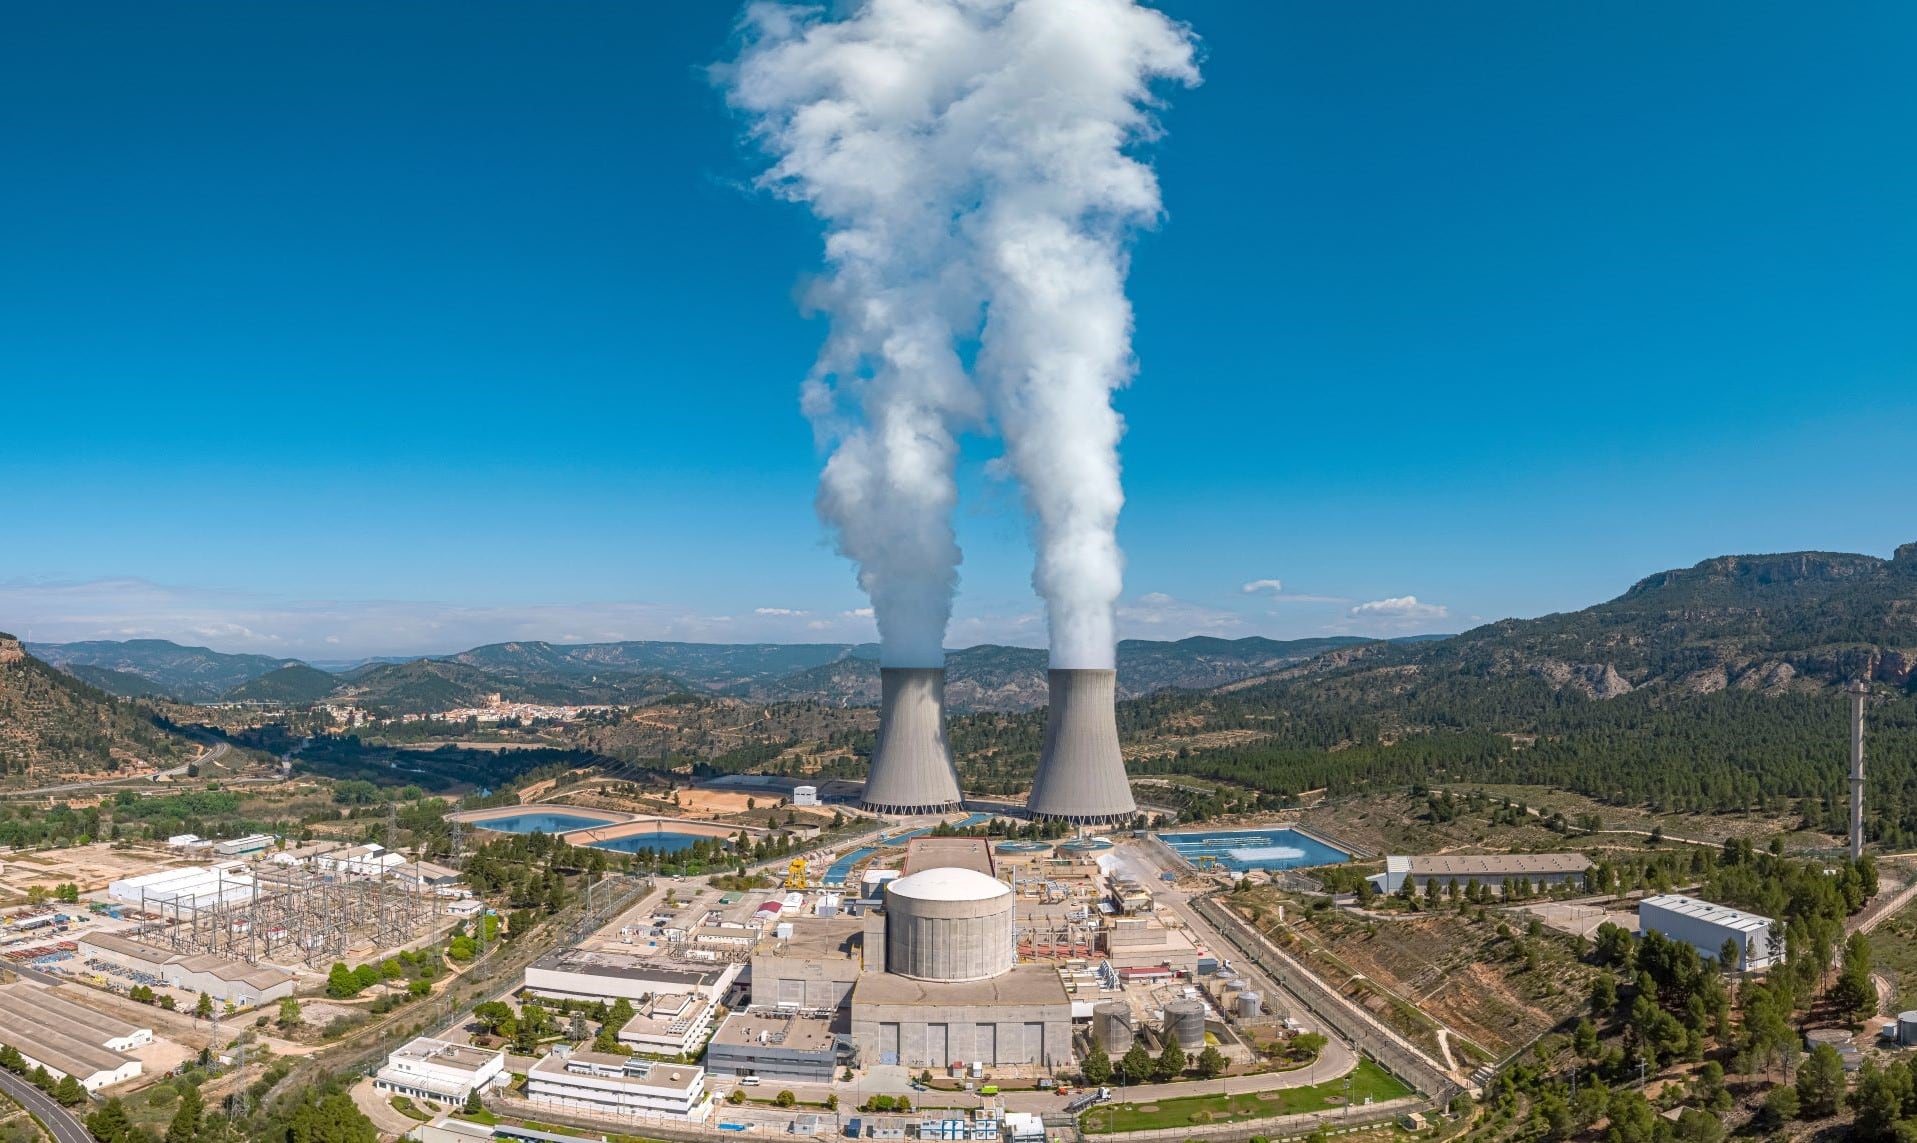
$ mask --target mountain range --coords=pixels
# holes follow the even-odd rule
[[[815,701],[841,705],[875,705],[880,695],[876,644],[712,644],[642,641],[567,645],[533,641],[490,644],[448,656],[399,661],[373,660],[336,672],[298,661],[221,652],[156,640],[30,645],[30,653],[109,693],[131,697],[166,697],[185,702],[348,703],[387,713],[423,713],[478,705],[493,693],[508,701],[557,705],[628,704],[675,692],[727,695],[763,701]],[[1200,689],[1277,670],[1333,649],[1361,645],[1368,640],[1342,636],[1299,640],[1190,638],[1173,642],[1126,640],[1118,648],[1120,694],[1129,698],[1168,689]],[[948,652],[949,701],[955,710],[1026,710],[1045,703],[1047,654],[1043,649],[984,645]]]
[[[1333,774],[1369,763],[1344,752],[1352,743],[1388,744],[1436,730],[1536,737],[1527,765],[1541,766],[1546,737],[1570,746],[1602,731],[1601,750],[1563,762],[1565,775],[1603,775],[1619,754],[1652,739],[1679,744],[1696,734],[1695,762],[1712,761],[1723,787],[1757,779],[1728,777],[1746,754],[1803,752],[1783,736],[1836,687],[1861,678],[1898,697],[1873,735],[1881,772],[1917,758],[1917,546],[1905,544],[1890,558],[1826,552],[1726,556],[1646,577],[1612,600],[1579,611],[1494,622],[1452,637],[1396,641],[1354,639],[1126,641],[1119,650],[1123,726],[1134,743],[1155,738],[1190,743],[1192,772],[1204,773],[1205,731],[1232,730],[1238,742],[1263,740]],[[630,702],[681,691],[754,700],[857,705],[876,699],[875,648],[851,644],[771,645],[501,643],[443,658],[367,663],[337,674],[296,662],[150,641],[29,646],[0,635],[0,764],[12,771],[96,768],[109,760],[173,762],[193,752],[120,694],[209,695],[295,704],[337,699],[395,712],[466,706],[491,693],[538,702]],[[956,709],[1023,712],[1044,703],[1044,651],[983,645],[949,653],[950,692]],[[1917,785],[1912,785],[1910,823],[1894,827],[1917,841]]]

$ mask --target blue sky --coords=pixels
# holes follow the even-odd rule
[[[811,511],[817,452],[796,394],[824,332],[793,300],[821,252],[806,214],[748,188],[756,163],[701,68],[728,53],[728,4],[360,2],[22,7],[0,47],[0,628],[47,638],[157,634],[220,647],[318,656],[446,650],[496,638],[866,639],[863,599]],[[1169,216],[1133,256],[1139,378],[1124,395],[1128,636],[1457,630],[1483,619],[1575,608],[1615,595],[1640,575],[1727,552],[1890,549],[1917,536],[1900,463],[1917,449],[1917,172],[1911,6],[1290,3],[1166,2],[1203,40],[1203,86],[1174,93],[1155,152]],[[979,475],[993,444],[967,447],[963,585],[951,643],[1043,640],[1017,494]]]

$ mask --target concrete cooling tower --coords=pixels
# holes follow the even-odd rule
[[[1107,824],[1130,816],[1137,811],[1121,756],[1115,718],[1115,671],[1110,669],[1053,669],[1048,672],[1050,703],[1046,736],[1029,808],[1034,817],[1067,821],[1078,824]]]
[[[881,669],[882,693],[878,739],[860,805],[867,810],[885,813],[923,813],[959,809],[961,794],[943,719],[944,671],[940,668],[885,668]]]

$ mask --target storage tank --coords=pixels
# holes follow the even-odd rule
[[[1092,1022],[1094,1039],[1109,1055],[1115,1058],[1130,1050],[1134,1040],[1131,1010],[1126,1002],[1119,1000],[1108,1000],[1097,1003],[1093,1010]]]
[[[1917,1010],[1900,1012],[1897,1018],[1898,1042],[1903,1045],[1908,1046],[1917,1045]]]
[[[1262,1000],[1259,992],[1247,990],[1239,993],[1236,997],[1234,1002],[1237,1016],[1241,1019],[1256,1019],[1262,1015]]]
[[[887,882],[885,890],[887,971],[912,978],[939,981],[964,981],[991,978],[1010,970],[1015,963],[1014,896],[1010,886],[980,871],[954,867],[935,867]]]
[[[1204,1044],[1206,1007],[1202,1000],[1185,998],[1170,1001],[1165,1007],[1165,1034],[1177,1041],[1182,1049],[1202,1048]]]

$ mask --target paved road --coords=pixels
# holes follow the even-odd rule
[[[231,750],[227,743],[220,742],[204,749],[202,754],[192,762],[150,775],[111,778],[69,783],[23,790],[0,789],[0,796],[11,797],[38,796],[113,786],[149,784],[163,777],[176,778],[186,775],[189,766],[215,761]],[[255,781],[260,779],[236,778],[228,782]]]
[[[351,1086],[350,1093],[355,1105],[370,1120],[383,1137],[399,1138],[405,1135],[418,1125],[417,1121],[399,1112],[391,1103],[391,1095],[374,1088],[372,1079],[366,1078]]]
[[[1218,956],[1234,947],[1190,903],[1188,894],[1176,886],[1159,882],[1158,875],[1162,871],[1184,872],[1163,852],[1148,843],[1125,845],[1113,851],[1121,865],[1129,865],[1133,876],[1153,886],[1157,903],[1168,908]],[[1334,988],[1328,990],[1335,1012],[1318,1012],[1319,1022],[1330,1022],[1332,1026],[1321,1030],[1337,1034],[1327,1038],[1349,1045],[1355,1029],[1385,1041],[1421,1061],[1435,1073],[1455,1079],[1444,1066]],[[1241,975],[1260,985],[1267,997],[1284,996],[1288,1008],[1295,1013],[1310,1009],[1291,989],[1280,986],[1268,969],[1249,956],[1233,957],[1232,968]],[[1267,952],[1286,972],[1303,973],[1308,971],[1267,941]]]
[[[92,1143],[91,1136],[74,1114],[32,1084],[9,1072],[0,1071],[0,1090],[31,1112],[52,1134],[56,1143]]]

